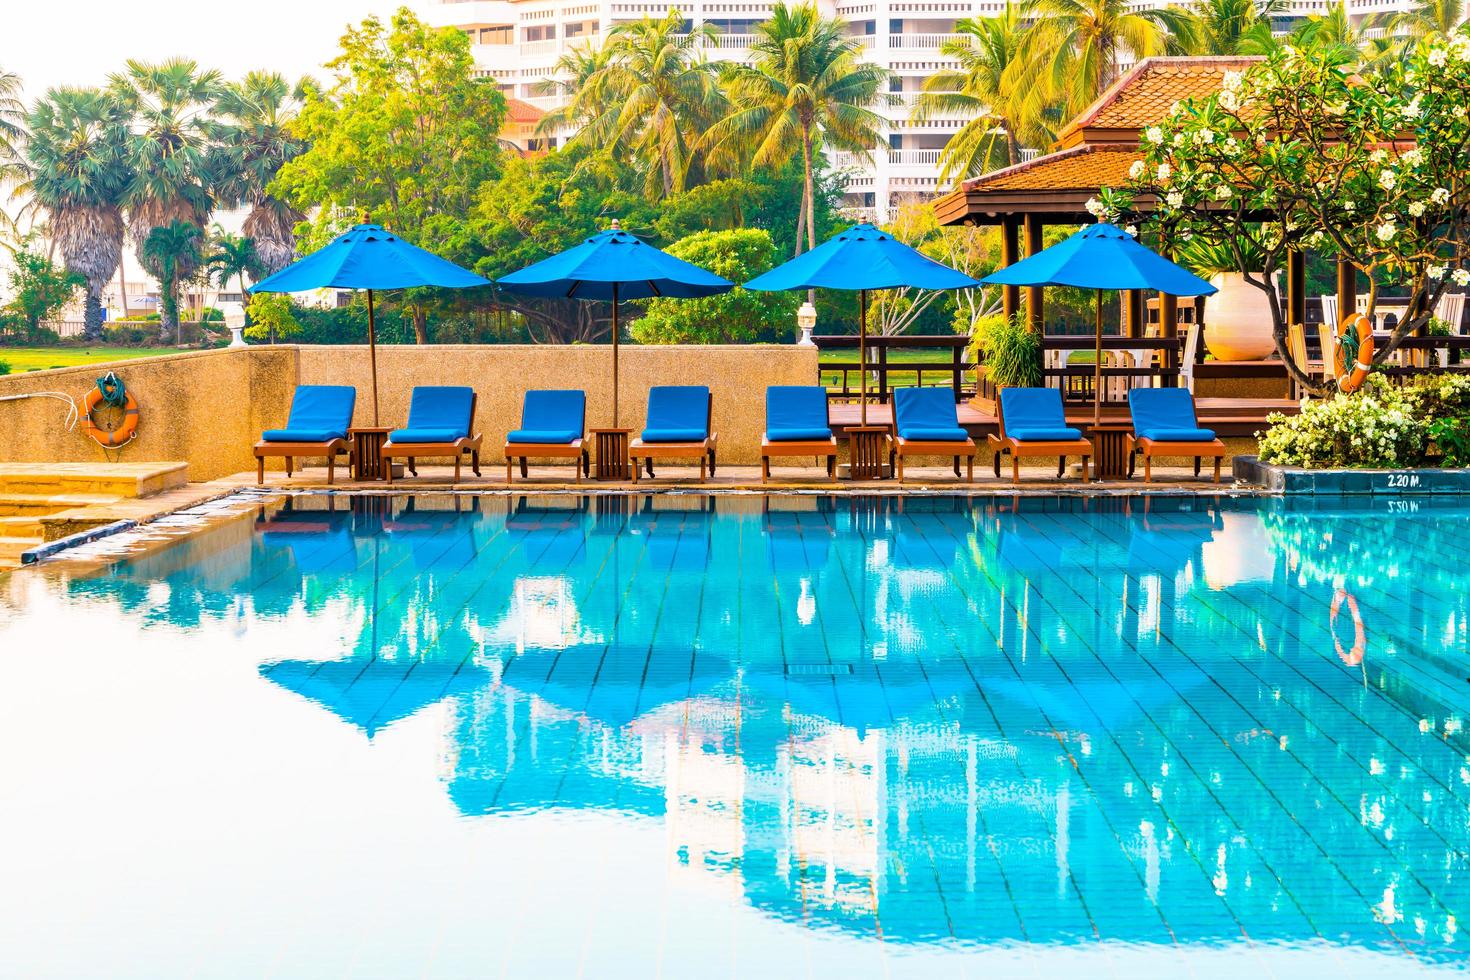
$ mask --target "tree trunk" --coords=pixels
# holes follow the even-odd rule
[[[96,342],[102,338],[103,330],[103,311],[99,292],[89,286],[85,301],[84,332],[85,339],[90,342]]]
[[[429,343],[427,328],[427,316],[425,308],[417,304],[412,307],[412,318],[416,344],[425,345]]]
[[[128,305],[124,268],[125,264],[125,260],[120,260],[118,266],[118,279],[120,294],[120,305],[122,309],[124,320],[130,316],[130,311]]]
[[[812,165],[812,141],[810,129],[803,136],[804,195],[805,220],[809,251],[815,249],[816,245],[814,222],[814,185]],[[807,302],[815,306],[815,289],[808,289]]]

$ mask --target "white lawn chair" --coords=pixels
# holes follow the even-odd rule
[[[1199,347],[1201,331],[1201,323],[1193,322],[1186,325],[1185,339],[1181,353],[1179,386],[1187,388],[1193,393],[1195,389],[1194,369]]]
[[[1435,312],[1436,317],[1449,323],[1457,336],[1463,333],[1463,319],[1466,294],[1462,293],[1447,293],[1441,296],[1436,305]]]

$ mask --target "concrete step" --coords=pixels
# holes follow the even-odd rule
[[[34,547],[41,543],[40,538],[0,536],[0,565],[15,565],[19,564],[21,553]]]
[[[0,463],[0,494],[50,495],[65,494],[105,494],[124,497],[145,497],[184,486],[187,481],[187,464],[183,462],[139,462],[131,463]]]
[[[84,507],[113,505],[126,498],[117,495],[101,494],[42,494],[0,493],[0,517],[29,516],[51,514],[61,511]]]
[[[17,537],[33,537],[39,540],[44,538],[44,529],[40,516],[0,516],[0,536]]]

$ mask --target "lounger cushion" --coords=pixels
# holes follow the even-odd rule
[[[345,438],[345,431],[340,431],[322,428],[287,428],[289,429],[267,430],[262,433],[262,441],[269,442],[314,443],[324,443],[339,439]]]
[[[1082,433],[1076,428],[1065,426],[1018,426],[1006,425],[1006,435],[1021,442],[1060,441],[1074,441],[1082,438]]]
[[[1137,431],[1137,436],[1159,442],[1211,442],[1216,438],[1213,430],[1198,428],[1152,428]]]
[[[450,443],[465,437],[463,431],[457,428],[438,428],[425,427],[421,428],[407,428],[392,431],[389,435],[389,442],[397,444],[432,443]]]
[[[579,390],[529,390],[525,395],[520,428],[508,433],[507,442],[552,444],[569,443],[584,436],[585,430],[585,393]]]
[[[954,394],[951,388],[927,387],[909,387],[894,389],[894,412],[897,434],[906,440],[923,441],[965,441],[969,437],[959,424]]]
[[[285,428],[265,431],[261,438],[268,442],[324,442],[344,438],[351,423],[355,405],[356,389],[350,386],[320,385],[301,385],[296,388]]]
[[[710,397],[709,389],[704,386],[657,386],[650,388],[646,425],[641,437],[644,442],[701,442],[708,438]]]
[[[390,434],[390,440],[419,442],[450,441],[469,436],[472,423],[471,415],[474,402],[474,390],[466,386],[417,386],[413,389],[407,427]],[[412,438],[401,438],[399,434],[404,433],[436,433],[433,438],[416,435]],[[452,433],[446,437],[443,433]]]
[[[999,400],[1005,435],[1016,439],[1079,439],[1081,434],[1067,426],[1061,396],[1059,389],[1043,387],[1008,387],[1000,389]],[[1071,434],[1062,436],[1019,436],[1020,431],[1043,432],[1049,430],[1055,431],[1066,430]]]
[[[828,403],[826,389],[820,386],[769,386],[766,393],[766,439],[771,442],[786,441],[812,441],[829,439],[832,435],[828,419]]]
[[[1187,388],[1136,388],[1129,391],[1129,403],[1135,434],[1139,437],[1164,442],[1210,442],[1216,437],[1213,431],[1199,427],[1192,394]]]
[[[946,442],[966,442],[969,438],[968,434],[963,428],[935,427],[918,427],[912,426],[901,430],[900,436],[906,440],[913,441]]]

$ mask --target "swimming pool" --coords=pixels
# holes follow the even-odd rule
[[[16,573],[0,608],[0,949],[16,975],[381,976],[1009,975],[1400,976],[1465,969],[1470,888],[1470,702],[1465,553],[1470,507],[1445,497],[1404,501],[1175,498],[724,497],[694,495],[294,497],[94,573]]]

